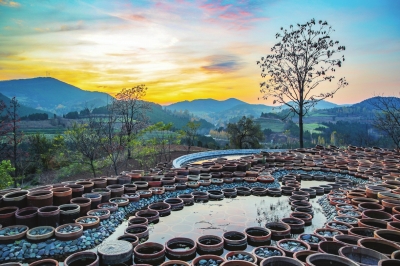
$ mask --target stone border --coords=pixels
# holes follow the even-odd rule
[[[259,154],[261,152],[278,152],[287,151],[287,149],[232,149],[228,150],[216,150],[204,152],[200,152],[181,156],[173,160],[173,167],[175,168],[179,168],[184,165],[191,162],[197,161],[203,159],[208,159],[220,157],[222,156],[239,155]]]

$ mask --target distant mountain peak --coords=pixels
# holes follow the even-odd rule
[[[67,83],[52,77],[37,77],[35,78],[0,81],[0,93],[1,93],[10,98],[15,96],[23,104],[30,107],[36,108],[39,106],[43,110],[59,114],[64,114],[71,111],[79,111],[86,107],[94,108],[106,105],[109,99],[113,97],[105,93],[86,91]],[[66,107],[61,109],[60,106]]]

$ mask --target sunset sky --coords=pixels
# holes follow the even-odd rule
[[[345,76],[350,85],[337,93],[331,101],[337,103],[354,103],[378,94],[399,96],[400,86],[400,1],[396,0],[242,0],[235,1],[201,0],[128,0],[86,1],[64,0],[0,0],[0,80],[19,79],[46,76],[47,71],[53,77],[86,90],[107,92],[113,95],[123,88],[146,83],[148,90],[147,100],[163,104],[200,98],[211,98],[222,100],[233,97],[251,103],[271,104],[270,101],[260,100],[259,83],[263,81],[256,63],[262,56],[267,55],[276,40],[275,35],[281,27],[289,28],[290,24],[304,23],[312,18],[326,20],[336,31],[330,36],[346,47],[345,55],[346,60],[341,70],[336,72],[337,77]]]

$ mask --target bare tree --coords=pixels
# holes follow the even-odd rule
[[[248,148],[260,148],[260,142],[263,138],[263,134],[261,129],[260,124],[255,123],[251,118],[247,118],[244,116],[236,123],[229,123],[227,126],[227,132],[229,136],[230,143],[233,148],[237,148],[241,149]]]
[[[108,111],[106,118],[99,118],[99,126],[100,130],[99,135],[100,141],[100,145],[106,155],[111,161],[113,170],[116,176],[118,174],[118,164],[124,154],[125,148],[127,144],[126,140],[127,138],[125,133],[122,128],[118,128],[119,124],[117,120],[118,118],[112,105],[107,106]]]
[[[383,97],[377,96],[379,97],[372,98],[369,102],[377,111],[375,115],[375,118],[373,122],[373,126],[380,131],[385,133],[392,140],[398,151],[400,151],[400,98],[394,97]]]
[[[263,99],[273,98],[275,103],[287,106],[291,113],[298,115],[300,136],[300,147],[304,147],[303,138],[303,118],[313,106],[320,101],[334,95],[339,89],[344,87],[348,84],[344,78],[340,78],[333,90],[326,92],[317,92],[315,90],[319,84],[325,81],[331,82],[336,77],[330,72],[335,72],[335,67],[340,67],[345,60],[344,56],[333,58],[339,53],[345,50],[345,46],[340,46],[338,41],[331,40],[330,34],[334,31],[327,22],[319,21],[317,25],[314,19],[304,24],[297,24],[296,30],[291,24],[289,30],[281,28],[281,33],[277,33],[276,38],[281,40],[271,48],[271,54],[261,58],[257,63],[261,69],[261,77],[269,79],[260,84],[260,91],[263,95]]]
[[[116,98],[113,103],[115,110],[119,117],[123,125],[123,130],[126,134],[128,143],[132,142],[133,135],[137,133],[139,130],[143,129],[148,122],[148,118],[146,114],[151,108],[149,103],[142,100],[145,95],[147,91],[147,87],[143,84],[134,87],[130,89],[124,89],[116,95]],[[131,151],[128,146],[128,159],[132,158],[131,157]]]

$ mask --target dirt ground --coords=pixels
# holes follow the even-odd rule
[[[40,178],[39,182],[42,184],[46,184],[57,183],[65,181],[71,181],[81,179],[86,179],[93,178],[93,174],[90,172],[84,172],[65,178],[61,180],[56,178],[57,174],[57,171],[48,171],[50,172],[43,173]],[[120,172],[124,171],[128,171],[136,169],[141,169],[138,163],[135,159],[131,159],[126,161],[119,164],[118,171]],[[187,146],[181,145],[174,145],[172,148],[171,157],[171,161],[181,156],[188,154],[187,150]],[[95,177],[108,176],[115,175],[114,171],[110,167],[99,169],[99,173]],[[193,153],[207,151],[210,150],[205,148],[199,147],[191,147],[190,153]],[[148,169],[142,169],[145,170],[150,170]]]

